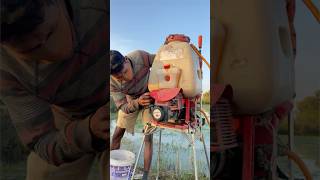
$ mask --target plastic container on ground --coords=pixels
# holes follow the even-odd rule
[[[113,180],[126,180],[130,179],[135,161],[135,154],[129,151],[125,150],[112,150],[110,153],[110,179]]]

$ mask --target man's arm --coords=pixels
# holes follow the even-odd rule
[[[111,95],[113,98],[116,105],[117,109],[121,109],[124,112],[128,114],[136,111],[139,110],[140,107],[147,106],[152,102],[152,100],[150,96],[150,93],[148,92],[145,93],[140,96],[139,97],[139,98],[128,101],[124,94],[120,92],[117,92],[111,91]]]
[[[86,153],[99,151],[93,148],[94,137],[90,131],[90,120],[92,116],[88,116],[87,118],[77,121],[67,122],[61,130],[55,129],[54,118],[50,105],[50,104],[27,92],[15,79],[15,78],[4,72],[1,72],[0,90],[1,94],[1,98],[7,107],[12,121],[23,144],[40,156],[41,158],[54,165],[59,165],[67,162],[71,162],[79,158]]]
[[[111,80],[110,83],[110,93],[112,97],[117,108],[117,109],[121,109],[123,112],[128,114],[136,111],[139,110],[140,106],[139,103],[139,99],[134,99],[128,102],[128,101],[125,94],[120,91],[114,84],[113,85]]]

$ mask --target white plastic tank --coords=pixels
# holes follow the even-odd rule
[[[243,0],[239,1],[229,0],[216,0],[213,5],[214,7],[214,22],[211,28],[214,32],[212,49],[214,60],[213,71],[218,74],[213,79],[213,83],[224,84],[230,84],[234,92],[235,111],[239,114],[256,114],[264,112],[287,100],[293,99],[294,93],[294,63],[293,54],[290,37],[290,33],[286,11],[286,0],[267,0],[263,1],[251,0]],[[222,48],[222,58],[219,60],[217,52]],[[217,64],[220,60],[220,65]]]
[[[169,88],[177,88],[179,84],[180,75],[181,73],[181,69],[176,67],[171,67],[171,65],[169,64],[165,64],[163,68],[157,70],[157,74],[159,87],[160,89]]]
[[[198,55],[193,50],[188,42],[173,41],[161,46],[156,55],[153,63],[151,69],[148,85],[149,91],[152,91],[160,89],[177,87],[182,88],[184,97],[194,97],[197,95],[201,94],[202,89],[200,68]]]

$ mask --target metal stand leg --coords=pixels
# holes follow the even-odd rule
[[[161,129],[159,133],[159,137],[158,152],[157,167],[157,173],[156,180],[160,179],[159,178],[160,168],[160,159],[161,145],[161,135],[162,131]]]
[[[141,153],[144,143],[145,139],[145,135],[144,133],[141,145],[139,150],[138,155],[136,159],[136,160],[132,174],[131,179],[132,180],[133,180],[137,166]]]
[[[194,162],[195,176],[195,180],[198,180],[197,165],[196,153],[195,144],[195,134],[194,133],[190,136],[192,136],[192,142],[193,152]]]
[[[205,140],[202,131],[201,133],[201,138],[203,145],[205,153],[206,158],[209,171],[210,171],[210,163],[207,151],[205,143]]]
[[[291,116],[291,112],[289,112],[288,119],[288,129],[289,133],[288,134],[288,140],[289,150],[292,151],[293,151],[294,141],[294,122],[292,117]],[[292,180],[294,179],[293,174],[292,163],[290,159],[288,159],[289,161],[288,160],[289,175],[289,179]]]

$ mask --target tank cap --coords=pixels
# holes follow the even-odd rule
[[[163,65],[164,69],[169,69],[170,68],[170,64],[165,64]]]
[[[188,43],[190,42],[190,38],[187,36],[183,34],[170,34],[170,35],[166,37],[166,40],[164,44],[167,44],[174,41],[186,42]]]
[[[166,75],[165,78],[166,81],[170,81],[170,76],[168,75]]]

